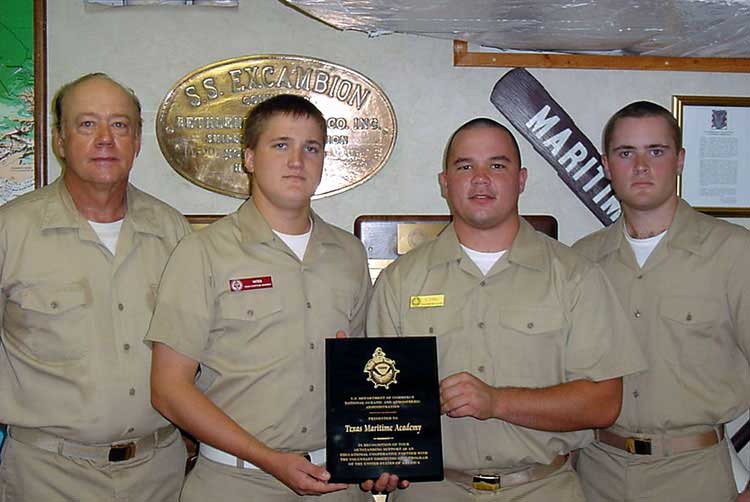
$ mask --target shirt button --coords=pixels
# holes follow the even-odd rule
[[[129,393],[130,396],[134,396],[135,394],[135,390],[134,388],[130,388]]]
[[[53,301],[50,303],[50,307],[53,309],[57,309],[58,307],[58,303],[55,301]]]
[[[639,393],[636,389],[635,392],[634,390],[632,394],[633,396],[633,397],[637,399],[639,397]]]
[[[249,309],[248,311],[247,309],[247,316],[251,318],[254,316],[254,311],[253,309]]]
[[[130,433],[134,432],[134,428],[133,427],[129,427],[131,428],[128,428],[127,432]]]
[[[431,334],[435,333],[434,332],[434,328],[431,326],[430,328],[429,326],[428,332]]]
[[[478,326],[480,329],[484,329],[485,325],[485,323],[484,322],[480,322],[479,321]]]
[[[480,283],[481,288],[482,287],[486,286],[486,281],[482,280]]]
[[[641,316],[641,314],[639,310],[636,310],[634,313],[635,318],[640,318]]]
[[[314,385],[310,385],[309,387],[309,391],[312,392],[314,391]]]
[[[534,324],[533,322],[529,322],[528,324],[527,322],[527,327],[528,329],[532,329],[534,328]]]
[[[477,368],[479,372],[483,373],[485,370],[485,366],[483,365],[479,365],[481,366],[477,366],[479,367]]]
[[[493,461],[493,457],[491,455],[487,455],[485,458],[485,460],[489,462],[489,461]]]
[[[311,342],[309,345],[309,348],[312,350],[314,350],[315,346],[315,344]]]
[[[130,345],[129,343],[125,343],[123,346],[123,349],[126,351],[130,350]]]
[[[310,302],[306,302],[306,306],[309,310],[311,308],[311,304]]]
[[[307,433],[308,430],[307,427],[302,427],[301,432],[302,433]]]
[[[117,305],[119,311],[123,311],[124,309],[124,305],[122,303],[118,303],[118,307]]]
[[[688,313],[686,317],[686,321],[691,321],[693,318],[692,314],[690,313]]]
[[[643,274],[640,274],[636,276],[637,279],[641,279],[643,278]]]

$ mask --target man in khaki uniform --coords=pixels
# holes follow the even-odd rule
[[[599,268],[571,251],[568,247],[537,232],[518,215],[518,199],[527,179],[515,140],[507,129],[491,119],[475,119],[458,128],[447,145],[444,170],[439,176],[442,193],[451,208],[454,221],[435,239],[400,258],[380,274],[369,309],[367,328],[368,336],[404,336],[435,335],[438,339],[443,438],[446,481],[416,484],[395,494],[395,501],[584,501],[580,485],[567,456],[590,436],[586,429],[609,426],[620,411],[622,375],[644,369],[643,361],[612,288]]]
[[[321,179],[326,139],[325,119],[315,106],[300,96],[278,95],[255,107],[246,119],[244,135],[246,170],[252,174],[252,197],[234,213],[182,241],[171,258],[161,284],[157,306],[147,340],[153,342],[152,400],[159,410],[202,442],[198,462],[186,481],[181,498],[185,502],[219,499],[223,501],[292,501],[304,499],[303,495],[324,495],[322,500],[339,501],[354,500],[366,496],[355,487],[327,482],[331,476],[325,469],[325,398],[324,339],[343,331],[350,336],[363,336],[366,310],[371,285],[363,245],[354,236],[328,224],[310,210],[310,200]],[[195,372],[200,366],[200,375],[194,383]]]
[[[649,102],[635,102],[618,111],[607,123],[603,136],[603,165],[622,206],[622,217],[614,224],[579,241],[574,248],[601,265],[618,294],[648,360],[649,371],[624,378],[623,411],[614,426],[598,433],[598,441],[583,451],[578,464],[587,497],[595,501],[729,501],[737,498],[723,426],[749,408],[750,404],[750,231],[697,212],[676,195],[676,177],[683,171],[684,157],[679,126],[668,110]]]
[[[0,501],[177,501],[185,465],[185,448],[177,431],[149,405],[150,349],[142,343],[153,310],[157,285],[169,255],[190,226],[177,211],[130,185],[128,179],[141,139],[140,104],[133,93],[103,74],[89,74],[61,88],[54,101],[53,146],[65,169],[61,178],[46,187],[23,196],[0,208],[0,314],[3,318],[0,345],[0,421],[11,424],[0,467]]]

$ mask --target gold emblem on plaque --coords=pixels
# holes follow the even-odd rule
[[[378,172],[389,158],[395,144],[397,129],[394,110],[385,93],[364,75],[343,66],[313,58],[289,55],[255,55],[216,62],[198,69],[180,79],[166,95],[159,108],[156,121],[156,134],[163,156],[178,173],[196,185],[223,194],[245,199],[249,193],[249,177],[243,170],[242,140],[241,136],[244,118],[253,106],[277,94],[288,93],[304,96],[316,105],[327,119],[328,133],[324,173],[314,198],[332,195],[361,184]]]
[[[400,371],[396,367],[396,363],[394,360],[387,358],[385,353],[381,347],[377,347],[373,354],[371,359],[365,365],[363,372],[368,374],[367,381],[373,383],[375,388],[382,387],[388,389],[391,384],[397,383],[396,377]]]

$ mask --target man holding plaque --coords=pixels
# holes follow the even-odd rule
[[[252,196],[237,211],[184,240],[169,261],[160,288],[156,309],[147,340],[153,342],[152,401],[163,414],[201,441],[200,456],[180,495],[183,502],[228,501],[297,501],[308,495],[322,495],[325,501],[354,501],[367,496],[356,487],[328,482],[330,475],[325,468],[325,339],[342,330],[352,337],[362,337],[371,285],[364,247],[354,236],[326,223],[310,209],[310,200],[321,180],[326,140],[326,122],[318,108],[300,96],[278,95],[254,107],[246,118],[243,135],[245,168],[252,176]]]
[[[584,449],[578,462],[586,495],[596,501],[732,501],[737,495],[723,426],[750,407],[750,231],[697,212],[676,195],[677,179],[683,170],[685,152],[682,147],[680,126],[670,112],[657,104],[641,101],[626,106],[608,120],[603,135],[603,166],[622,205],[622,215],[616,223],[577,242],[574,248],[599,263],[613,284],[629,316],[629,320],[648,359],[649,371],[625,377],[622,415],[611,428],[597,432],[597,442]]]
[[[435,239],[396,260],[378,279],[368,317],[368,336],[407,336],[436,335],[438,342],[445,473],[446,481],[415,484],[395,494],[395,501],[559,501],[584,501],[579,481],[570,464],[569,452],[583,444],[592,434],[585,429],[609,426],[619,415],[622,389],[621,376],[644,369],[643,358],[611,286],[599,268],[571,251],[568,247],[537,232],[518,215],[518,198],[525,186],[527,171],[521,166],[519,148],[510,132],[494,120],[479,118],[462,125],[448,141],[443,172],[439,174],[440,188],[452,211],[454,221]]]
[[[53,502],[86,501],[177,502],[184,474],[186,451],[178,431],[152,408],[149,397],[149,368],[151,352],[142,342],[151,318],[158,283],[171,251],[191,227],[179,212],[131,185],[128,180],[141,144],[141,106],[134,92],[101,73],[86,75],[60,88],[53,101],[52,146],[64,169],[61,177],[49,185],[10,202],[0,209],[0,317],[2,324],[0,351],[0,421],[10,424],[0,469],[0,500],[7,502]]]

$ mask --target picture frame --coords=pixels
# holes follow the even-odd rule
[[[686,153],[683,171],[677,181],[677,193],[697,210],[714,216],[735,217],[750,217],[750,97],[704,96],[674,95],[673,100],[673,112],[682,130],[682,142]]]
[[[0,24],[0,45],[3,49],[0,58],[0,158],[0,205],[43,186],[46,157],[46,0],[21,1],[15,0],[4,7],[3,20]]]
[[[47,159],[47,45],[46,0],[34,0],[33,31],[34,61],[34,170],[35,189],[48,184]]]
[[[397,258],[425,242],[434,238],[452,221],[452,216],[448,214],[431,215],[417,214],[378,214],[374,215],[359,215],[354,222],[354,235],[361,240],[366,250],[371,279],[375,281],[380,273],[384,269]],[[554,239],[558,239],[558,223],[555,217],[551,215],[521,215],[524,219],[536,229]]]

